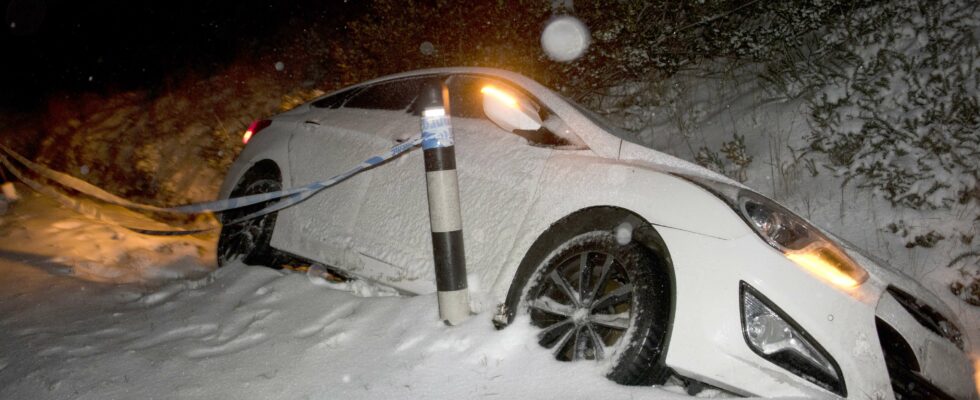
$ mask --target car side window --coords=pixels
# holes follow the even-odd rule
[[[425,82],[426,78],[410,78],[376,84],[363,89],[355,94],[343,104],[343,108],[354,108],[378,110],[399,110],[410,111]]]
[[[313,107],[318,108],[335,109],[339,108],[356,93],[358,92],[359,88],[352,88],[323,98],[315,101],[312,104]]]
[[[492,123],[485,113],[483,106],[484,96],[481,91],[485,86],[490,85],[497,87],[506,87],[514,90],[512,85],[487,77],[472,75],[453,75],[447,81],[450,97],[450,115],[453,117],[482,119]],[[556,135],[544,126],[536,130],[515,130],[510,132],[525,139],[532,145],[546,147],[566,146],[570,144],[567,140]],[[537,104],[542,121],[557,120],[551,111]]]

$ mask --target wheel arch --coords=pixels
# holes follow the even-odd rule
[[[550,225],[543,233],[538,236],[523,257],[512,279],[500,313],[495,317],[494,322],[497,327],[501,328],[512,322],[527,284],[537,267],[561,244],[582,233],[598,230],[614,231],[621,223],[628,223],[633,226],[632,239],[645,247],[661,262],[670,280],[669,285],[671,294],[667,334],[668,344],[676,305],[676,286],[674,268],[666,243],[651,223],[636,213],[622,207],[601,205],[583,208],[569,214]]]
[[[236,181],[230,192],[232,196],[243,187],[243,184],[263,177],[274,178],[283,184],[283,177],[282,170],[276,162],[270,159],[262,159],[252,163]]]
[[[271,157],[260,157],[250,160],[241,159],[237,160],[228,171],[223,182],[219,192],[219,199],[226,199],[234,197],[239,190],[243,183],[248,182],[259,176],[265,175],[274,177],[282,183],[284,187],[288,187],[287,177],[287,171],[283,168],[282,163]]]
[[[273,121],[273,124],[251,139],[249,143],[243,148],[227,171],[218,194],[218,198],[223,199],[229,198],[245,174],[257,167],[261,170],[268,170],[273,169],[277,171],[284,188],[292,186],[288,146],[292,124]]]
[[[248,183],[261,178],[272,178],[277,180],[284,186],[282,170],[274,160],[268,159],[261,159],[250,164],[244,170],[236,179],[229,179],[230,186],[227,189],[227,195],[223,198],[232,198],[240,196]],[[219,220],[223,221],[223,217],[219,216]]]

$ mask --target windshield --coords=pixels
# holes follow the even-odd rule
[[[556,92],[560,97],[589,119],[599,127],[619,138],[632,142],[636,136],[634,132],[624,129],[614,124],[605,117],[583,106],[559,93]]]

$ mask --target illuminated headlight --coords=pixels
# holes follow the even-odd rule
[[[836,245],[814,227],[800,217],[765,197],[747,190],[740,190],[737,200],[738,210],[757,234],[770,245],[785,254],[785,256],[813,274],[839,287],[847,289],[858,286],[868,279],[868,273],[859,266]]]
[[[836,287],[846,290],[858,287],[868,279],[868,273],[851,259],[841,248],[805,220],[773,201],[759,194],[729,184],[694,176],[677,175],[704,188],[730,205],[765,242],[782,253],[789,259],[812,274]]]
[[[827,390],[846,398],[846,391],[840,370],[835,361],[800,327],[767,299],[746,283],[741,282],[741,301],[742,325],[745,341],[755,353],[781,367]]]

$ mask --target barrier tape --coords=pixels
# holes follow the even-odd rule
[[[37,192],[49,196],[68,208],[91,219],[126,228],[137,232],[150,231],[158,231],[161,229],[132,227],[127,223],[119,221],[105,214],[98,208],[66,195],[49,186],[43,184],[26,176],[8,160],[6,156],[0,154],[0,162],[17,178],[22,182]],[[215,227],[207,227],[194,230],[207,231]]]
[[[272,192],[214,201],[190,204],[176,207],[159,207],[132,202],[107,192],[82,180],[32,162],[1,144],[0,150],[21,163],[25,168],[61,185],[104,202],[135,210],[183,214],[218,213],[262,203],[278,199],[282,200],[247,215],[225,223],[227,225],[239,223],[293,206],[324,190],[360,173],[383,163],[408,151],[422,143],[421,135],[399,144],[382,153],[366,159],[356,166],[329,179],[294,188]],[[115,221],[96,210],[86,210],[79,201],[57,192],[26,176],[0,153],[0,162],[5,166],[19,179],[36,191],[55,197],[59,202],[84,215],[140,233],[154,235],[183,235],[201,233],[219,228],[215,226],[182,230],[165,230],[135,227]]]

